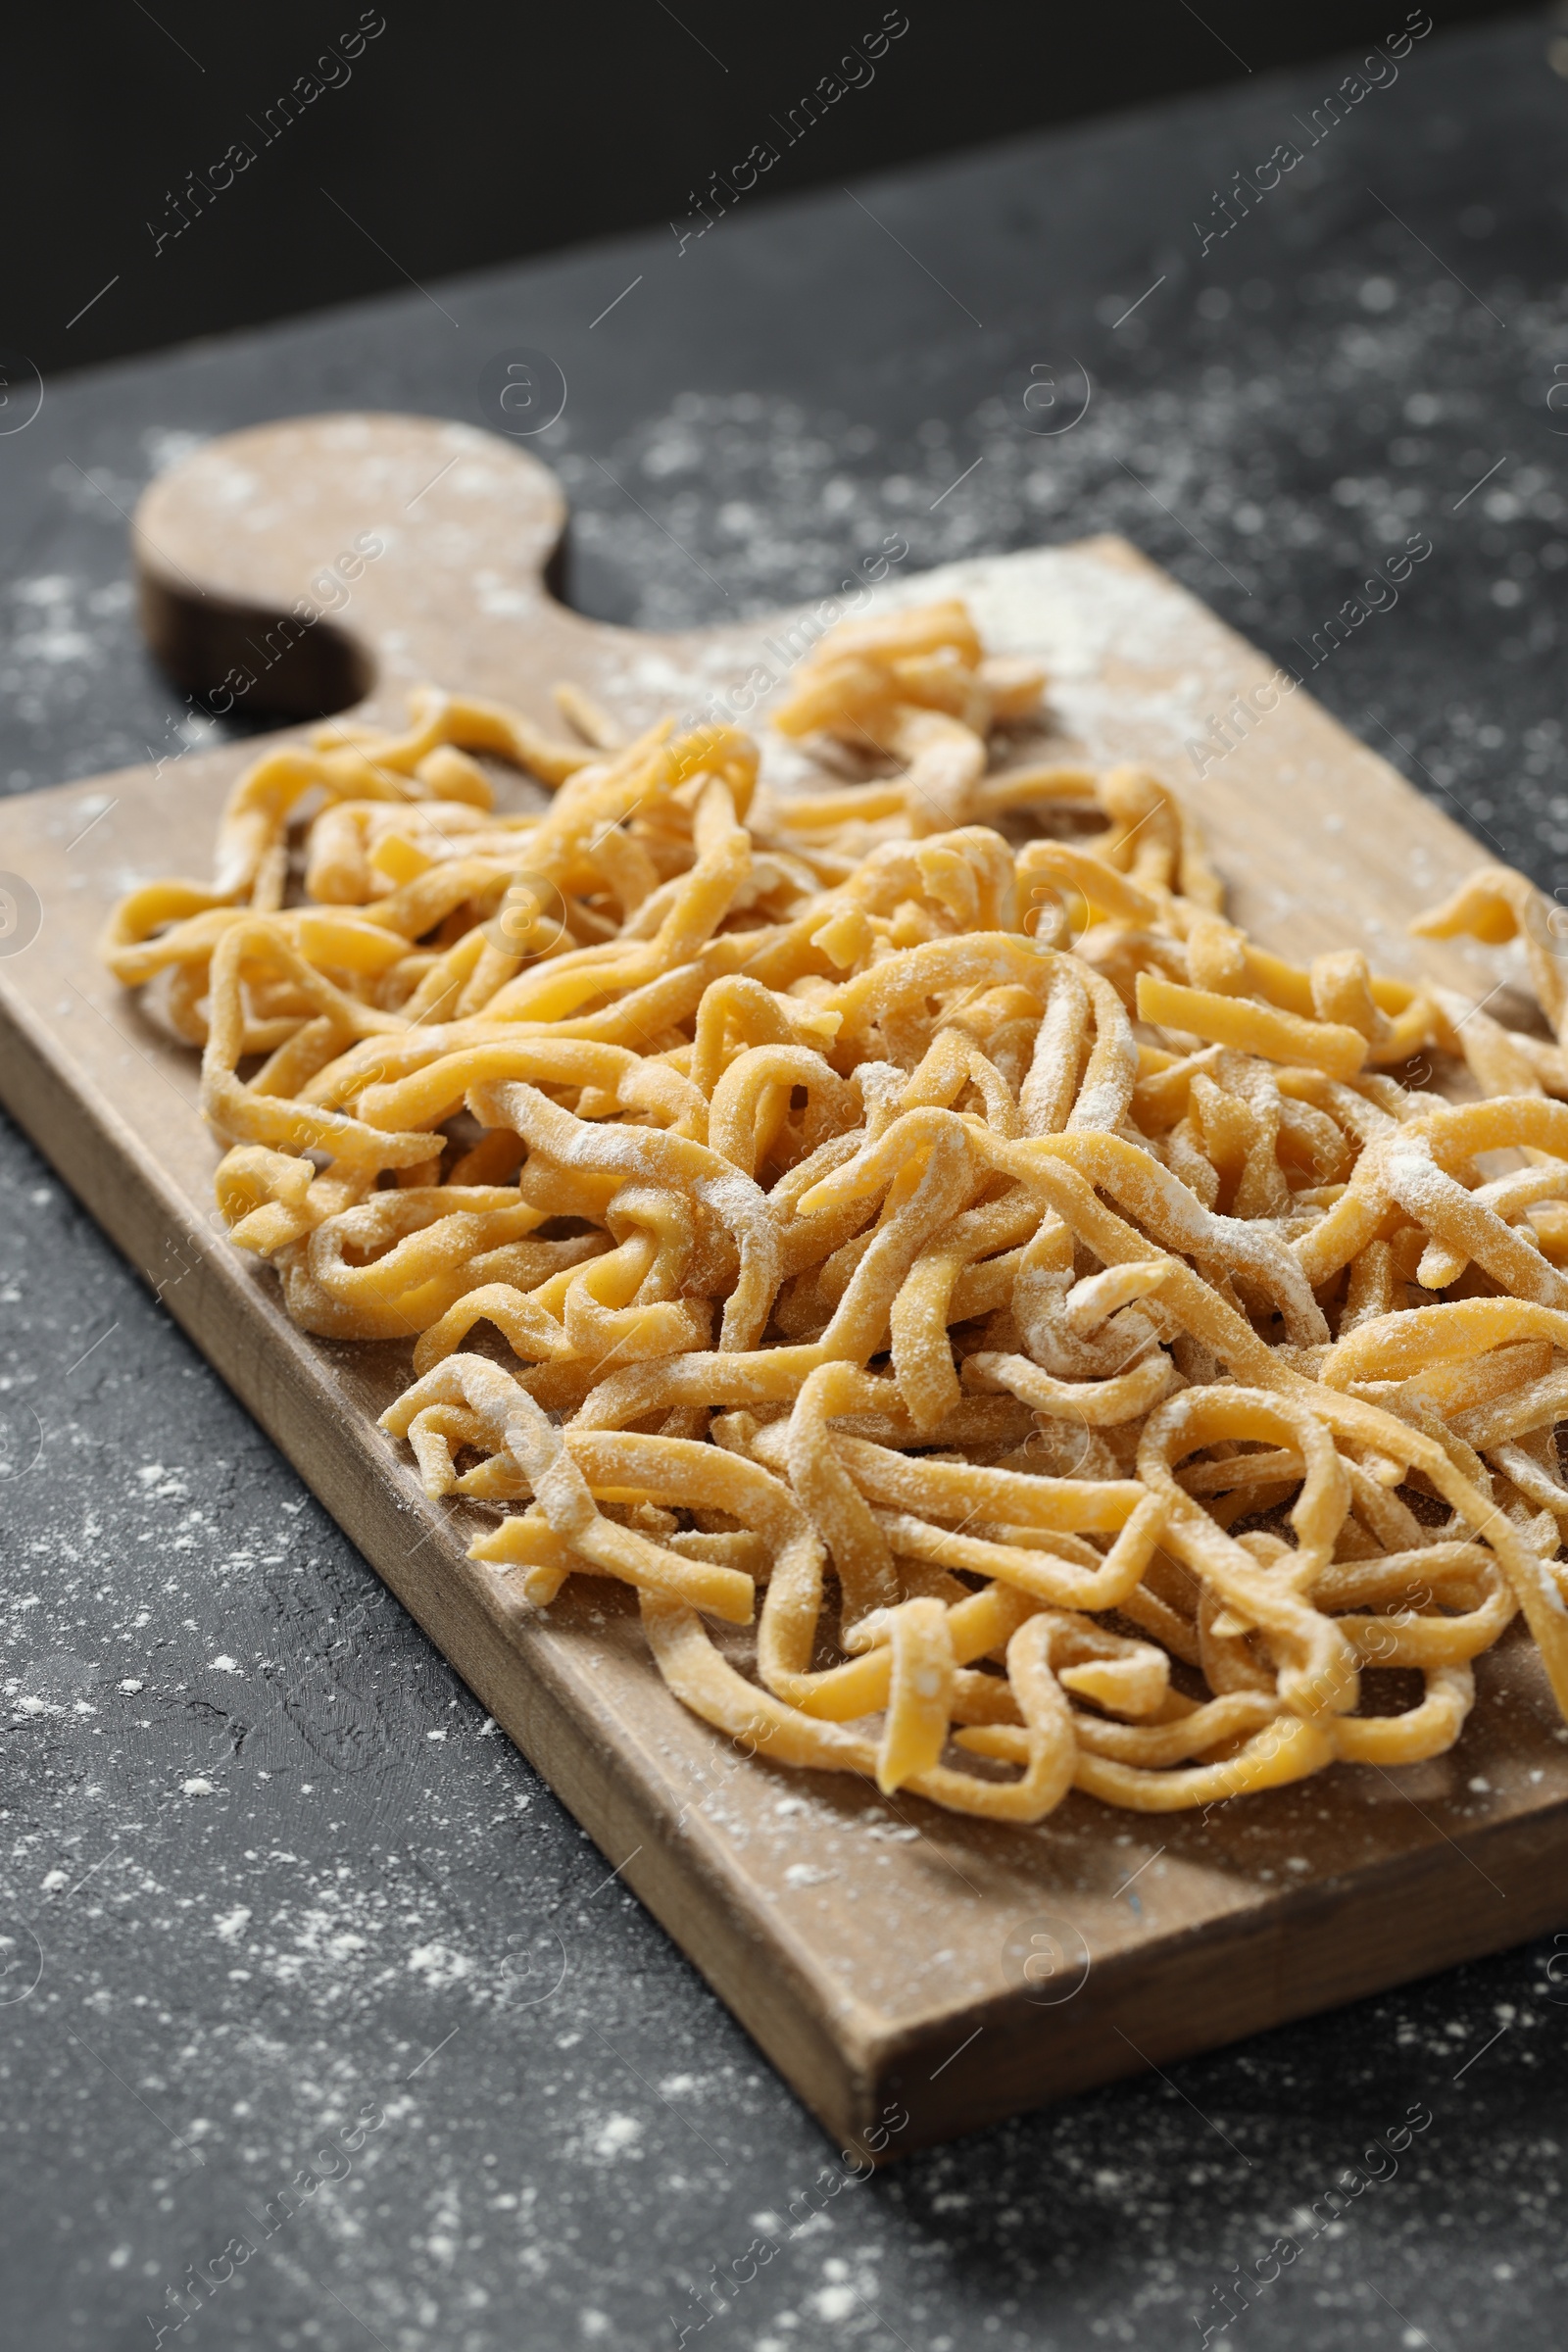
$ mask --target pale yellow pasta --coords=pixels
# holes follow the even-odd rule
[[[631,1586],[658,1670],[682,1703],[774,1767],[833,1770],[995,1822],[1036,1822],[1068,1797],[1150,1813],[1243,1799],[1343,1762],[1389,1766],[1441,1754],[1461,1736],[1484,1655],[1521,1616],[1568,1716],[1568,1493],[1554,1435],[1568,1412],[1568,991],[1542,930],[1550,910],[1523,877],[1488,867],[1417,929],[1525,942],[1548,1036],[1509,1029],[1444,991],[1375,974],[1354,942],[1297,966],[1231,924],[1191,814],[1147,768],[1094,769],[1038,756],[1043,676],[1029,662],[986,656],[967,608],[954,600],[846,623],[801,663],[768,723],[836,769],[804,791],[770,789],[756,741],[724,724],[626,734],[578,685],[555,694],[576,743],[505,707],[419,689],[403,733],[334,725],[260,757],[229,796],[212,883],[149,882],[110,917],[105,959],[203,1059],[203,1109],[223,1145],[217,1202],[234,1243],[276,1270],[287,1310],[312,1333],[409,1348],[413,1378],[382,1419],[430,1494],[495,1515],[468,1554],[525,1609],[548,1610],[581,1575]],[[1478,1101],[1453,1104],[1407,1082],[1417,1054],[1463,1071]],[[497,807],[498,759],[555,796]]]

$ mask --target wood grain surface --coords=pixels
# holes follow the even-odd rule
[[[198,1117],[196,1055],[172,1047],[97,965],[94,942],[110,903],[129,882],[171,871],[204,875],[222,794],[252,751],[234,746],[11,800],[0,808],[0,878],[24,917],[0,943],[0,1096],[41,1149],[597,1843],[847,2150],[888,2117],[886,2156],[1508,1944],[1568,1919],[1568,1744],[1530,1644],[1510,1637],[1479,1666],[1480,1701],[1456,1751],[1398,1771],[1352,1767],[1198,1816],[1122,1815],[1077,1793],[1033,1830],[965,1821],[842,1776],[787,1774],[747,1759],[669,1696],[647,1655],[629,1594],[582,1578],[539,1616],[463,1555],[481,1513],[430,1500],[373,1418],[409,1377],[406,1348],[322,1343],[288,1324],[271,1275],[226,1244],[211,1194],[218,1148]],[[545,581],[566,515],[554,477],[517,447],[466,427],[386,416],[340,416],[270,426],[208,444],[149,490],[136,513],[135,551],[148,636],[176,678],[204,691],[227,677],[238,708],[301,714],[361,695],[363,715],[400,722],[406,687],[423,679],[506,699],[555,727],[551,682],[575,680],[628,724],[708,708],[761,662],[778,673],[830,609],[658,639],[582,618],[553,601]],[[1360,942],[1386,971],[1433,970],[1479,1000],[1498,985],[1494,957],[1407,942],[1405,921],[1479,860],[1478,847],[1299,691],[1283,699],[1200,778],[1186,747],[1272,666],[1124,543],[1104,538],[888,580],[883,602],[965,594],[990,650],[1037,654],[1052,675],[1048,755],[1153,763],[1200,814],[1237,915],[1268,946],[1297,956]],[[289,611],[320,612],[288,644],[275,623]]]

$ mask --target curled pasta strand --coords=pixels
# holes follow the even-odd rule
[[[555,1605],[584,1574],[631,1588],[658,1670],[682,1702],[776,1766],[833,1770],[992,1823],[1036,1823],[1068,1798],[1150,1813],[1246,1800],[1339,1763],[1386,1766],[1443,1753],[1463,1735],[1480,1662],[1518,1617],[1568,1718],[1568,1487],[1555,1448],[1568,1413],[1568,991],[1546,903],[1521,875],[1486,867],[1416,929],[1522,947],[1549,1037],[1507,1026],[1437,985],[1377,973],[1353,942],[1292,963],[1230,921],[1191,812],[1150,770],[1030,760],[1007,731],[1039,714],[1046,679],[1029,660],[990,653],[958,598],[848,622],[812,648],[767,713],[779,764],[735,726],[658,721],[633,737],[569,680],[549,717],[420,687],[403,726],[335,722],[263,752],[237,779],[220,821],[212,879],[143,882],[110,914],[104,958],[169,1033],[199,1050],[221,1223],[305,1331],[413,1350],[412,1380],[383,1419],[432,1502],[493,1515],[470,1548],[505,1623]],[[1405,1084],[1418,1053],[1464,1074],[1474,1102]],[[546,786],[548,806],[498,802],[496,760]],[[1416,1703],[1382,1714],[1387,1668],[1422,1676]],[[773,779],[813,760],[823,772],[803,792]]]

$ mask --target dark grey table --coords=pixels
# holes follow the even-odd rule
[[[748,2352],[1148,2345],[1543,2347],[1561,2342],[1568,1936],[1107,2091],[857,2180],[647,1917],[24,1141],[4,1138],[5,1666],[0,1975],[7,2312],[33,2352],[111,2352],[158,2341],[424,2352],[697,2342]],[[51,385],[37,420],[0,443],[6,580],[0,742],[13,790],[79,775],[177,745],[180,705],[137,645],[123,517],[149,473],[199,436],[285,413],[368,404],[477,417],[484,362],[512,345],[543,346],[566,373],[566,412],[537,443],[576,502],[567,589],[588,610],[640,622],[718,618],[816,591],[895,530],[921,563],[1107,527],[1127,531],[1275,656],[1293,661],[1383,551],[1423,530],[1435,547],[1398,606],[1370,619],[1314,673],[1320,696],[1504,854],[1553,883],[1568,842],[1557,576],[1568,564],[1568,349],[1562,176],[1568,96],[1537,24],[1423,42],[1332,122],[1344,63],[768,210],[754,198],[684,251],[664,232]],[[1431,2123],[1336,2203],[1330,2187],[1414,2106]],[[1302,160],[1263,187],[1282,141]]]

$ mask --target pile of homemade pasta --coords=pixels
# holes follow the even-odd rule
[[[1074,1788],[1139,1812],[1212,1804],[1348,1761],[1401,1764],[1448,1749],[1472,1707],[1475,1662],[1521,1613],[1568,1715],[1567,1498],[1554,1441],[1568,1380],[1568,992],[1539,893],[1515,872],[1488,867],[1418,930],[1524,942],[1548,1037],[1510,1030],[1443,989],[1373,976],[1353,946],[1295,967],[1232,925],[1189,814],[1153,774],[1028,762],[1045,680],[1026,662],[986,658],[964,606],[946,602],[840,626],[796,672],[768,723],[815,758],[817,790],[760,788],[758,746],[734,727],[657,725],[631,743],[574,687],[557,690],[569,742],[503,708],[421,689],[402,736],[336,724],[260,758],[229,796],[212,885],[167,880],[131,893],[110,922],[108,965],[203,1056],[203,1107],[225,1147],[216,1191],[233,1242],[275,1267],[290,1316],[323,1338],[412,1343],[412,1381],[382,1421],[416,1459],[426,1492],[496,1508],[470,1555],[543,1610],[573,1575],[632,1585],[658,1668],[687,1707],[775,1764],[853,1771],[964,1813],[1032,1823]],[[503,815],[479,754],[514,764],[555,798]],[[1423,1092],[1440,1054],[1474,1101]]]

